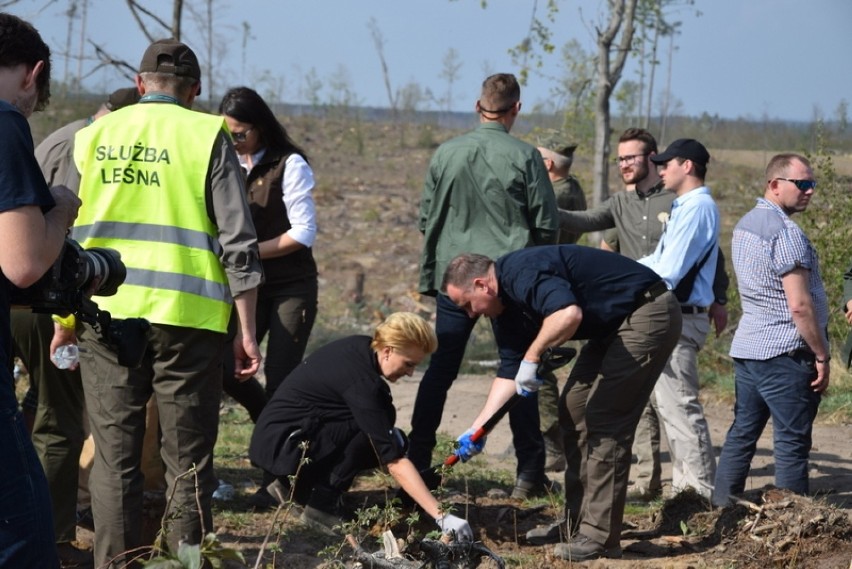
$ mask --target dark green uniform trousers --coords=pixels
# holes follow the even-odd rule
[[[30,380],[38,391],[38,402],[32,437],[34,446],[47,478],[52,501],[57,543],[68,542],[76,539],[76,511],[78,484],[79,459],[85,436],[83,425],[84,403],[83,389],[79,371],[60,370],[50,361],[49,346],[53,336],[54,325],[49,314],[34,314],[28,310],[21,309],[11,311],[11,323],[15,355],[21,359],[29,373]]]

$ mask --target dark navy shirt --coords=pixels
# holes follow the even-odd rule
[[[52,208],[55,204],[44,177],[35,159],[32,135],[27,120],[15,107],[0,99],[0,211],[7,211],[26,206],[38,206],[44,211]],[[0,363],[0,407],[17,410],[17,401],[14,396],[13,378],[11,372],[12,367],[9,294],[11,284],[5,276],[0,273]]]
[[[525,352],[538,333],[544,318],[570,305],[578,305],[583,311],[582,321],[572,339],[601,339],[616,331],[621,324],[641,303],[644,292],[661,279],[654,271],[622,255],[579,245],[536,246],[499,257],[495,266],[500,297],[505,311],[496,319],[495,328],[501,359],[500,377],[510,378],[514,377]]]

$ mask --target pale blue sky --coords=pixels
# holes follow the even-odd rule
[[[447,92],[447,82],[440,77],[445,54],[451,47],[459,53],[462,65],[453,92],[453,110],[472,110],[483,77],[490,72],[518,70],[506,52],[525,36],[534,0],[490,0],[483,11],[478,0],[215,0],[220,12],[217,22],[220,52],[216,57],[219,88],[245,83],[266,94],[273,88],[285,102],[304,102],[304,80],[311,68],[326,85],[342,68],[358,101],[365,105],[388,106],[379,60],[367,24],[373,17],[385,38],[385,53],[394,89],[413,81],[441,96]],[[686,114],[696,115],[705,112],[729,118],[746,117],[812,120],[815,106],[830,119],[842,99],[852,102],[852,36],[847,29],[852,19],[852,3],[848,0],[697,0],[695,7],[681,7],[675,18],[683,22],[672,64],[672,92]],[[147,44],[122,0],[89,0],[86,36],[136,66]],[[56,52],[54,77],[62,79],[67,65],[61,54],[66,44],[68,0],[25,0],[9,10],[33,22]],[[562,0],[554,27],[554,42],[559,48],[572,38],[593,49],[592,26],[606,6],[606,0]],[[533,74],[521,97],[527,106],[549,100],[553,80]],[[98,71],[86,83],[89,88],[106,92],[125,84],[115,72]],[[204,58],[198,33],[186,17],[184,39]],[[143,0],[144,4],[168,20],[172,0]],[[242,66],[242,22],[249,22],[252,36],[246,49],[246,66]],[[548,76],[559,70],[559,49],[544,60]],[[666,78],[665,64],[658,67],[656,83],[662,89]],[[76,22],[72,42],[74,54],[79,48],[80,25]],[[636,80],[635,68],[629,68],[623,78]],[[187,4],[203,6],[202,0],[187,0]],[[321,101],[330,97],[327,89],[320,93]],[[95,64],[87,61],[83,67],[85,73]],[[70,73],[76,73],[77,62],[70,63]],[[665,44],[659,57],[666,62]]]

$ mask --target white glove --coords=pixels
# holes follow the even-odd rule
[[[520,365],[518,372],[515,377],[516,391],[519,395],[526,397],[533,393],[538,391],[543,384],[543,381],[537,375],[538,364],[536,363],[523,360]]]
[[[458,541],[467,542],[473,542],[473,533],[469,524],[466,520],[450,514],[446,514],[434,519],[443,533],[452,537],[454,535]]]

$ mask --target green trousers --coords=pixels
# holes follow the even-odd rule
[[[54,328],[50,315],[33,313],[24,309],[11,311],[11,324],[15,355],[21,359],[29,373],[30,380],[38,392],[38,402],[32,436],[34,446],[47,478],[52,501],[56,538],[58,543],[76,540],[76,511],[78,484],[79,459],[85,436],[83,425],[84,403],[83,388],[79,371],[60,370],[54,366],[49,357],[49,347]]]

